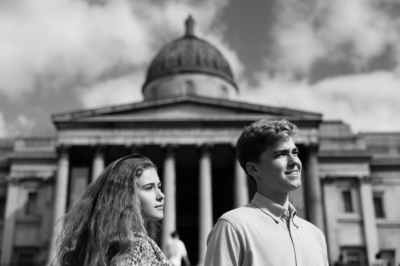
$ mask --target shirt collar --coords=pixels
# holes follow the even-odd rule
[[[296,210],[292,204],[288,201],[285,202],[284,206],[281,205],[266,197],[258,192],[257,191],[252,201],[252,203],[256,206],[262,211],[269,216],[277,223],[279,223],[284,208],[289,210],[289,214],[291,219],[294,224],[293,219],[296,214]],[[294,226],[298,227],[295,223]]]

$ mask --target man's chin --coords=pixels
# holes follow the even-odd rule
[[[302,184],[301,185],[301,181],[297,181],[295,182],[290,182],[291,186],[292,186],[293,190],[300,188]]]

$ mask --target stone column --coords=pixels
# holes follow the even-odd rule
[[[203,265],[207,246],[207,239],[208,235],[211,230],[213,225],[213,221],[212,192],[212,177],[211,156],[210,151],[208,146],[202,146],[201,151],[200,165],[199,186],[200,191],[199,208],[200,211],[199,216],[199,265]]]
[[[373,195],[371,182],[370,178],[364,178],[360,180],[360,192],[362,213],[363,225],[364,232],[367,250],[367,255],[370,264],[375,258],[375,254],[379,251],[379,247],[378,236],[375,217],[373,201]]]
[[[326,177],[322,183],[324,193],[325,203],[324,209],[329,210],[334,210],[332,211],[326,211],[326,231],[325,233],[327,244],[328,253],[331,264],[338,259],[340,254],[340,243],[338,237],[339,228],[338,223],[338,219],[337,206],[341,205],[340,198],[338,198],[338,194],[335,182],[336,182],[335,178],[330,177]]]
[[[164,178],[163,183],[165,199],[164,210],[164,217],[162,225],[162,242],[161,244],[163,251],[166,251],[166,245],[171,233],[176,230],[176,176],[175,155],[174,150],[172,146],[168,145],[165,150],[164,169]]]
[[[17,214],[18,209],[22,209],[23,202],[18,199],[20,198],[19,191],[18,182],[13,180],[9,180],[7,192],[7,197],[5,213],[2,243],[1,258],[1,265],[11,265],[12,259],[12,255],[14,243],[15,225]]]
[[[235,195],[234,202],[234,207],[239,207],[243,206],[249,202],[248,189],[246,173],[244,171],[241,167],[239,162],[236,158],[235,163],[234,184],[234,197]]]
[[[318,165],[317,150],[317,146],[313,145],[308,147],[308,155],[306,169],[306,176],[302,179],[306,178],[307,189],[308,195],[308,205],[309,209],[308,211],[310,222],[314,224],[324,232],[323,207],[322,209],[321,184],[320,179],[318,173]]]
[[[100,146],[96,146],[95,148],[94,155],[92,163],[92,171],[91,182],[94,182],[99,176],[104,169],[105,165],[104,159],[103,148]]]
[[[60,147],[59,154],[58,168],[58,172],[56,177],[55,188],[55,197],[53,223],[54,229],[52,233],[49,253],[48,262],[49,265],[55,259],[56,255],[56,245],[57,239],[61,232],[63,225],[63,221],[59,218],[62,218],[66,211],[67,197],[68,186],[69,168],[69,155],[67,147]]]

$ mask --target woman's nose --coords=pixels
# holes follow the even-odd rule
[[[165,198],[165,196],[161,190],[157,188],[157,200],[161,200]]]

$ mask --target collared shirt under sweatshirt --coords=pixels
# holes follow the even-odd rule
[[[228,212],[221,216],[210,233],[208,239],[206,256],[204,265],[211,266],[227,266],[231,265],[262,266],[288,266],[292,265],[301,266],[328,266],[326,241],[324,235],[317,227],[305,220],[297,216],[295,208],[289,203],[289,222],[281,218],[285,208],[257,192],[251,203],[247,205]]]

